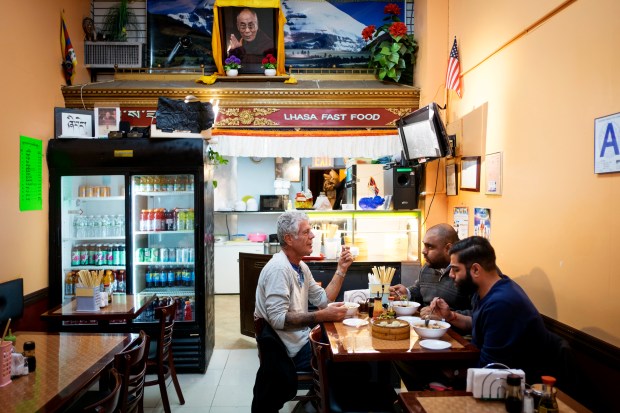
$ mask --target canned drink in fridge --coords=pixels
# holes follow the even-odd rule
[[[195,260],[195,252],[194,248],[188,248],[188,262],[194,262]]]
[[[152,248],[151,249],[151,262],[160,262],[160,252],[159,248],[154,247]]]
[[[98,186],[93,186],[92,189],[92,197],[99,197],[101,196],[100,187]]]
[[[151,262],[151,248],[147,248],[149,247],[145,248],[142,248],[143,254],[143,262]]]
[[[100,187],[100,196],[103,197],[109,197],[111,193],[111,188],[108,186],[104,186]]]
[[[171,262],[176,262],[176,248],[169,248],[168,251],[168,261]]]
[[[78,191],[78,197],[86,197],[87,191],[87,186],[85,185],[80,185]]]
[[[142,263],[140,262],[145,262],[145,248],[137,248],[135,258],[137,262]]]
[[[181,248],[181,256],[179,261],[183,263],[190,262],[188,261],[189,257],[189,248]]]
[[[86,192],[85,197],[93,197],[94,195],[93,196],[94,187],[92,186],[86,186]]]
[[[160,261],[163,262],[169,262],[169,259],[168,248],[163,247],[161,248],[160,249]]]

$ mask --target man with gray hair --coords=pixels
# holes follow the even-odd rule
[[[260,274],[256,291],[254,318],[264,319],[264,327],[256,337],[260,352],[261,361],[253,390],[252,413],[269,413],[278,411],[287,400],[295,395],[297,378],[296,371],[311,371],[310,362],[312,353],[309,337],[310,327],[325,321],[342,321],[345,317],[347,310],[342,303],[331,306],[326,305],[335,300],[339,293],[348,269],[353,261],[349,248],[343,246],[334,276],[325,290],[315,281],[307,265],[302,261],[302,257],[311,255],[313,234],[307,214],[296,211],[282,213],[277,222],[277,233],[281,251],[275,254],[264,267]],[[310,312],[308,308],[309,303],[316,306],[318,310]]]

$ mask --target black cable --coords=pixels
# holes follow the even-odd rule
[[[438,183],[439,169],[439,158],[438,161],[436,177],[435,190],[434,188],[433,196],[431,200],[426,214],[425,213],[424,223],[423,221],[422,226],[423,228],[425,224],[429,214],[433,201],[435,197],[436,192]]]

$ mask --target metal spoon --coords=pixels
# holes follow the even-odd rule
[[[434,311],[435,307],[434,305],[431,309],[431,312],[426,316],[425,321],[425,327],[428,328],[430,320],[430,318]]]

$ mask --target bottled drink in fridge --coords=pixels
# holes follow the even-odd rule
[[[193,319],[192,312],[192,306],[188,296],[186,297],[184,309],[184,320],[186,321],[190,321]]]
[[[153,283],[151,269],[150,267],[147,267],[145,273],[146,288],[151,288],[153,287]]]

